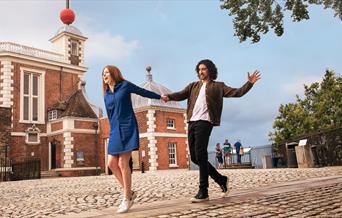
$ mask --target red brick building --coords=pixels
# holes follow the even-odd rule
[[[160,100],[153,99],[149,99],[132,94],[132,100],[133,106],[138,123],[139,131],[140,147],[139,151],[134,151],[132,155],[133,157],[133,167],[136,169],[141,169],[141,164],[143,161],[145,170],[158,170],[171,169],[188,168],[189,160],[187,138],[186,110],[177,102],[172,101],[165,103]],[[161,94],[171,93],[171,91],[163,86],[153,81],[151,72],[151,67],[147,67],[147,80],[141,87],[155,92]],[[109,134],[109,127],[108,118],[100,119],[100,124],[101,136],[105,153]],[[107,155],[105,154],[105,161],[107,164]]]
[[[30,47],[10,42],[0,42],[0,107],[10,109],[1,111],[0,117],[10,117],[10,123],[9,134],[6,134],[6,140],[2,135],[0,145],[10,144],[10,157],[14,162],[31,157],[39,157],[41,161],[41,171],[58,172],[61,176],[94,174],[97,168],[104,170],[103,151],[99,145],[98,120],[102,113],[100,109],[89,103],[84,89],[85,83],[81,81],[87,70],[84,64],[84,52],[86,39],[76,27],[65,25],[58,30],[55,36],[49,39],[55,48],[55,52]]]

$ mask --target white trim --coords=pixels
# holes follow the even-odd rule
[[[188,138],[185,143],[186,143],[186,152],[187,164],[190,165],[190,158],[189,160],[190,154],[189,147]],[[187,114],[185,113],[183,114],[184,118],[185,127],[184,127],[186,134],[187,137],[188,135],[188,129]]]
[[[109,138],[105,138],[103,142],[105,149],[104,147],[105,162],[105,173],[107,176],[109,172],[108,171],[108,150],[107,150],[108,148],[108,144]],[[102,144],[101,142],[100,144]]]
[[[95,134],[95,130],[85,129],[62,129],[64,130],[59,130],[54,132],[46,133],[40,133],[40,137],[45,137],[52,136],[60,134],[63,134],[68,132],[72,133],[87,134]],[[26,136],[26,133],[24,132],[11,132],[11,136]]]
[[[74,146],[73,141],[74,141],[72,136],[71,138],[71,131],[65,131],[63,132],[64,144],[64,159],[63,157],[64,163],[63,163],[64,168],[71,168],[74,163],[73,157],[74,153],[73,150]],[[68,126],[71,125],[73,126],[73,120],[62,120],[65,121]],[[63,125],[64,127],[64,123],[63,121]],[[67,129],[62,129],[65,130]],[[65,149],[66,148],[68,149]]]
[[[171,168],[176,167],[180,167],[176,164],[169,164],[170,169]]]
[[[26,133],[24,132],[11,132],[11,136],[24,137],[26,137]],[[46,137],[49,135],[46,133],[39,133],[39,136],[42,137]]]
[[[63,119],[63,130],[66,129],[74,129],[75,128],[74,125],[74,120],[72,119]]]
[[[148,135],[151,137],[148,137],[148,145],[149,150],[148,155],[151,157],[148,159],[149,165],[150,163],[149,170],[152,171],[156,171],[158,166],[158,161],[157,163],[158,158],[157,151],[157,140],[156,140],[154,135]],[[146,115],[147,119],[147,127],[148,125],[147,132],[150,132],[148,133],[153,134],[155,130],[156,127],[155,122],[156,118],[155,117],[155,110],[148,110]]]
[[[163,112],[170,112],[181,113],[185,113],[186,111],[186,109],[182,108],[175,108],[159,106],[143,106],[145,107],[134,108],[134,111],[135,113],[140,112],[144,112],[148,110],[155,110]]]
[[[4,56],[10,56],[12,61],[18,63],[26,64],[28,65],[32,65],[38,67],[60,71],[61,67],[63,67],[63,72],[66,72],[79,75],[84,75],[88,68],[82,66],[72,65],[71,64],[54,61],[48,61],[48,60],[31,57],[9,52],[1,52],[0,50],[0,59],[1,63],[3,59],[1,57]],[[79,72],[74,72],[76,71],[81,71]],[[14,58],[15,61],[13,61]]]
[[[174,137],[183,138],[187,138],[187,134],[179,133],[173,133],[157,132],[150,132],[146,133],[141,133],[139,134],[139,138],[152,137]]]
[[[12,77],[14,74],[11,70],[15,67],[11,64],[13,63],[9,60],[0,60],[0,61],[3,66],[0,70],[1,79],[3,80],[1,84],[0,82],[0,87],[2,88],[0,92],[3,96],[0,99],[0,100],[2,103],[0,106],[3,107],[12,108],[10,107],[14,104],[13,101],[13,94],[10,92],[14,90],[13,85],[13,81]]]
[[[61,129],[63,130],[58,130],[47,134],[47,136],[52,136],[60,134],[64,134],[66,132],[76,133],[89,134],[95,134],[95,130],[87,129]]]
[[[79,121],[92,122],[96,122],[99,120],[95,118],[75,118],[77,117],[65,116],[67,117],[63,117],[56,120],[50,121],[51,124],[58,122],[60,122],[64,120],[69,120],[71,119],[75,121]]]
[[[169,156],[170,154],[170,149],[169,147],[170,143],[172,143],[174,146],[174,157],[175,155],[174,159],[175,163],[174,164],[170,164],[170,163],[169,164],[169,167],[173,167],[177,166],[177,144],[176,142],[168,142],[168,154]],[[170,158],[170,156],[168,157],[168,161],[169,163],[170,162]]]
[[[102,169],[99,167],[78,167],[76,168],[57,168],[53,170],[56,171],[71,171],[86,170],[91,170]]]
[[[21,67],[20,68],[20,116],[19,123],[28,123],[41,124],[45,124],[45,74],[46,72],[42,70],[38,70],[33,68]],[[33,121],[32,118],[32,102],[30,99],[29,104],[29,120],[25,120],[23,119],[24,115],[23,97],[24,93],[24,74],[25,72],[29,73],[31,76],[33,72],[34,73],[40,74],[38,82],[38,121]],[[30,85],[29,90],[33,89],[31,77],[30,78]]]
[[[25,137],[26,135],[26,133],[24,132],[11,132],[11,136],[18,136]]]

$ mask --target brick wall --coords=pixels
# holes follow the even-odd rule
[[[12,136],[11,140],[10,155],[11,159],[16,162],[16,161],[20,161],[24,159],[33,157],[37,157],[41,159],[41,170],[44,171],[48,170],[49,158],[49,151],[48,142],[46,137],[40,137],[41,143],[37,145],[27,145],[25,142],[25,137]]]
[[[146,118],[147,111],[141,111],[143,112],[139,112],[135,113],[135,115],[137,119],[139,131],[141,133],[146,133],[147,131],[148,126],[147,125],[147,116]]]
[[[170,169],[169,164],[168,142],[175,142],[176,144],[176,149],[177,163],[175,163],[179,166],[175,168],[187,168],[188,166],[187,167],[188,162],[186,156],[186,138],[172,138],[160,137],[156,137],[158,149],[157,150],[158,160],[157,158],[158,164],[158,170],[161,170]]]
[[[13,62],[14,69],[14,78],[13,89],[14,87],[13,96],[14,100],[13,109],[13,132],[24,132],[28,128],[32,126],[32,124],[19,123],[20,117],[20,67],[45,71],[45,123],[47,120],[47,114],[46,112],[49,107],[51,107],[60,100],[67,100],[70,95],[77,91],[79,78],[76,74],[67,73],[49,69]],[[41,132],[46,132],[46,124],[41,125],[39,124],[35,126],[37,126]]]
[[[63,129],[63,121],[59,121],[61,122],[55,122],[51,124],[51,130],[52,132]]]
[[[74,125],[75,129],[91,129],[95,131],[94,126],[94,122],[84,121],[78,121],[76,119]]]
[[[72,133],[72,137],[74,138],[74,147],[72,150],[74,153],[74,163],[71,167],[78,167],[82,166],[87,167],[96,167],[96,149],[95,145],[96,135],[90,134]],[[98,165],[100,166],[101,163],[102,167],[104,164],[102,160],[104,156],[103,152],[101,155],[101,151],[103,151],[103,149],[101,149],[101,142],[99,138],[97,138]],[[81,150],[84,154],[84,161],[83,165],[77,165],[76,158],[76,153]]]
[[[155,115],[156,119],[156,132],[161,132],[180,133],[185,133],[185,129],[184,117],[183,113],[168,112],[162,111],[156,111]],[[167,119],[173,119],[175,124],[175,129],[167,129]]]
[[[148,142],[147,138],[140,138],[139,141],[140,145],[139,152],[140,168],[141,166],[141,162],[144,162],[144,167],[145,171],[148,171],[150,165],[148,159],[149,161],[149,156],[148,154],[149,150],[148,146]],[[142,151],[145,151],[145,157],[142,157]]]

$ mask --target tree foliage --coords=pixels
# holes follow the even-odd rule
[[[300,99],[298,95],[295,103],[281,104],[279,108],[279,113],[273,124],[274,132],[269,133],[270,140],[278,144],[282,143],[286,140],[305,134],[317,131],[323,129],[338,127],[342,125],[342,77],[336,75],[332,70],[327,70],[321,83],[316,82],[308,86],[304,85],[305,90],[303,99]]]
[[[277,36],[281,36],[284,32],[283,21],[284,15],[284,11],[290,11],[293,21],[297,22],[310,19],[308,9],[308,5],[321,5],[325,9],[329,8],[335,11],[334,17],[338,16],[342,20],[342,0],[221,0],[221,9],[229,11],[229,15],[234,17],[233,22],[235,31],[235,35],[239,38],[240,42],[244,42],[249,37],[253,43],[259,42],[260,38],[260,34],[266,34],[272,28]]]

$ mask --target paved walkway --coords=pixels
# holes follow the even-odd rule
[[[225,216],[232,215],[232,210],[239,214],[245,214],[241,208],[255,208],[251,211],[267,211],[271,213],[276,213],[272,210],[265,210],[270,206],[264,206],[259,202],[269,203],[274,201],[281,204],[291,204],[291,199],[297,192],[290,193],[278,198],[279,193],[274,193],[273,198],[249,193],[258,190],[270,191],[269,186],[282,184],[275,190],[287,183],[295,181],[300,182],[313,178],[330,178],[331,183],[326,193],[336,194],[341,199],[341,186],[334,186],[333,178],[338,179],[342,176],[342,167],[330,167],[326,168],[304,169],[276,169],[260,170],[256,169],[236,170],[221,170],[220,172],[229,177],[230,181],[229,189],[232,191],[228,198],[218,199],[220,191],[219,187],[211,181],[209,190],[209,194],[212,200],[207,204],[208,208],[202,205],[188,204],[188,199],[196,194],[198,186],[198,171],[179,170],[152,172],[145,173],[135,172],[133,176],[133,188],[139,193],[132,211],[124,216],[132,217],[140,214],[148,217],[162,214],[166,216],[181,216],[175,212],[181,211],[185,214],[202,214],[211,215],[208,211],[215,212]],[[112,176],[98,176],[96,177],[82,177],[33,180],[0,183],[0,217],[59,217],[65,215],[69,217],[85,217],[89,216],[96,217],[112,217],[120,201],[121,189]],[[327,201],[324,188],[319,185],[312,190],[302,190],[303,197],[311,195],[306,193],[316,193],[317,199],[321,196]],[[341,202],[332,201],[329,211],[337,210],[336,215],[341,207]],[[189,209],[193,208],[198,211],[189,211],[181,209],[173,208],[172,204],[177,205],[186,205]],[[159,214],[143,214],[143,210],[150,211],[154,206]],[[244,200],[235,202],[239,193],[247,193]],[[217,199],[218,205],[212,205]],[[166,209],[170,207],[172,211]],[[273,208],[282,208],[276,206]],[[163,207],[160,205],[168,205]]]
[[[79,214],[63,216],[63,218],[71,218],[86,217],[90,218],[129,217],[135,217],[139,218],[144,217],[168,218],[175,217],[187,218],[194,217],[259,217],[257,218],[273,217],[342,217],[342,176],[331,176],[331,177],[308,179],[303,181],[291,182],[250,190],[233,191],[228,196],[224,197],[216,195],[209,201],[201,203],[190,203],[189,199],[183,198],[176,200],[164,201],[135,206],[127,213],[118,215],[115,208],[107,209],[100,211],[92,211]]]

